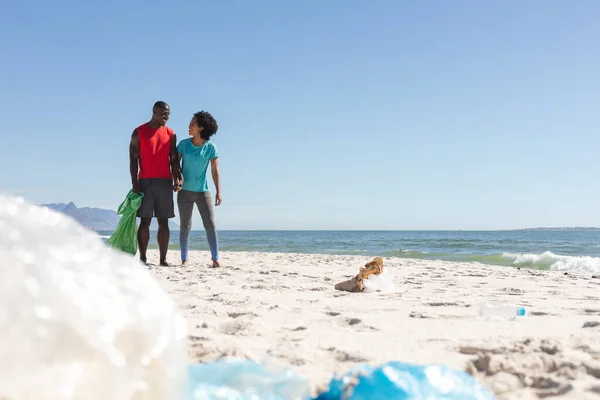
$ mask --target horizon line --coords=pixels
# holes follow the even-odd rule
[[[544,227],[522,228],[490,229],[292,229],[288,228],[280,229],[217,229],[217,231],[224,232],[230,231],[263,232],[457,232],[461,231],[468,232],[492,232],[513,231],[536,230],[600,230],[600,227],[575,227]],[[203,232],[205,229],[192,229],[191,232]],[[104,231],[106,230],[100,229],[96,231]],[[157,231],[157,229],[151,229],[151,231]],[[170,229],[175,231],[180,229]]]

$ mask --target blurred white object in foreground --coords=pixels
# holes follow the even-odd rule
[[[69,217],[46,208],[29,204],[19,198],[0,196],[0,398],[8,400],[32,399],[41,400],[100,399],[105,400],[179,399],[184,397],[187,368],[187,348],[186,323],[175,304],[144,267],[133,257],[109,248],[96,233],[87,230]]]

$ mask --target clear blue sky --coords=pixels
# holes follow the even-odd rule
[[[497,229],[541,226],[600,225],[600,1],[402,1],[398,0],[208,1],[35,1],[10,1],[2,7],[0,82],[2,121],[0,191],[16,193],[35,203],[74,201],[77,205],[116,209],[129,190],[128,143],[132,129],[150,118],[152,104],[159,99],[169,102],[172,112],[169,124],[184,140],[192,113],[207,109],[218,119],[220,130],[213,140],[220,152],[223,203],[216,211],[218,229]],[[199,217],[194,219],[194,229],[202,229]]]

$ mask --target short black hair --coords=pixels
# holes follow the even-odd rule
[[[194,114],[194,117],[198,126],[204,128],[201,132],[200,136],[206,140],[210,140],[210,137],[216,133],[218,129],[218,125],[216,121],[211,114],[205,111],[201,111]]]
[[[169,107],[167,103],[163,101],[158,101],[154,104],[153,108],[159,108],[163,109]]]

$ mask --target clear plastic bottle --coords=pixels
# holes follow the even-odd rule
[[[512,304],[502,303],[484,303],[480,304],[479,311],[479,317],[486,319],[498,319],[513,320],[517,317],[524,316],[526,315],[526,310],[524,307]]]

